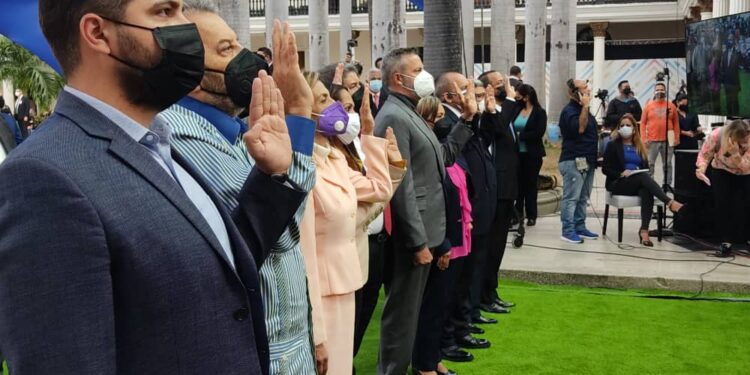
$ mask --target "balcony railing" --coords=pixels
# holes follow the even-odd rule
[[[677,2],[677,0],[577,0],[577,5],[598,5],[621,4],[644,3]],[[289,0],[289,16],[304,16],[309,14],[309,0]],[[250,17],[265,17],[265,0],[250,0]],[[370,0],[352,0],[352,14],[367,14]],[[339,14],[340,7],[339,0],[329,0],[329,9],[328,14],[333,15]],[[475,9],[487,9],[491,8],[492,0],[474,0]],[[421,11],[413,3],[406,0],[406,12],[414,12]],[[524,7],[527,0],[516,0],[516,7]],[[378,0],[381,1],[391,1],[389,0]],[[550,0],[547,5],[551,5]]]

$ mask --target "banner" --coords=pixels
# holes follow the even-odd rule
[[[6,37],[12,41],[24,47],[34,54],[60,74],[62,74],[62,71],[41,31],[38,18],[38,0],[0,0],[0,12],[2,15],[2,21],[0,21],[0,34]]]

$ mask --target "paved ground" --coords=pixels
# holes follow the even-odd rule
[[[728,260],[711,256],[715,250],[710,244],[703,244],[684,238],[669,238],[659,244],[654,236],[655,248],[645,248],[638,245],[637,229],[640,223],[638,208],[626,210],[625,217],[623,243],[617,246],[617,227],[616,210],[611,210],[608,230],[609,238],[602,238],[579,245],[566,243],[560,240],[560,222],[559,215],[540,218],[536,226],[528,229],[524,246],[519,249],[508,248],[501,270],[502,276],[543,283],[580,285],[593,287],[648,288],[690,291],[714,291],[750,293],[750,254],[744,253]],[[604,205],[603,177],[598,172],[592,197],[594,209],[590,209],[587,222],[590,230],[601,234]],[[719,264],[730,260],[732,264]],[[654,221],[652,228],[657,227]]]

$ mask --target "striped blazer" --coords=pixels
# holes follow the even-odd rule
[[[304,262],[300,248],[299,226],[306,206],[302,205],[260,268],[261,293],[263,298],[271,361],[270,374],[292,373],[299,374],[313,374],[315,370],[309,299]],[[176,103],[159,115],[169,123],[173,131],[172,145],[192,162],[213,188],[225,205],[231,209],[239,205],[237,198],[245,180],[255,164],[248,152],[240,133],[232,144],[204,116]],[[315,183],[315,167],[311,156],[315,125],[311,120],[301,121],[299,117],[288,116],[287,121],[294,150],[293,163],[288,176],[305,191],[310,193]]]

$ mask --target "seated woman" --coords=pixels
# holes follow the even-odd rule
[[[614,195],[638,195],[641,199],[641,226],[639,231],[640,243],[651,248],[653,244],[649,237],[649,227],[653,211],[654,197],[664,202],[671,211],[676,213],[682,208],[682,204],[668,197],[648,173],[632,173],[637,170],[648,170],[647,150],[641,140],[638,127],[635,118],[630,114],[625,114],[620,120],[618,125],[612,133],[610,142],[605,150],[604,157],[603,171],[606,176],[606,189]]]

